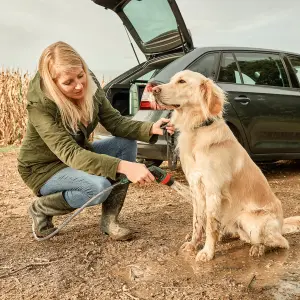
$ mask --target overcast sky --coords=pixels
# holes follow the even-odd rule
[[[121,21],[116,14],[97,5],[90,0],[0,0],[0,66],[19,68],[33,72],[36,68],[39,57],[43,49],[55,41],[62,40],[72,45],[85,59],[89,67],[98,74],[116,75],[135,65],[136,61]],[[220,45],[245,46],[280,49],[300,53],[300,19],[299,15],[300,7],[300,0],[253,0],[249,1],[233,0],[176,0],[189,30],[191,30],[195,46],[215,46]],[[151,11],[145,12],[145,18],[151,18]],[[143,55],[139,52],[140,59],[144,60]]]

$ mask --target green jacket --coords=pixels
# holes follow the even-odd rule
[[[90,135],[93,131],[99,122],[108,131],[114,136],[122,137],[152,143],[157,142],[157,135],[150,136],[149,133],[153,123],[135,121],[123,116],[111,106],[99,84],[97,90],[94,95],[94,104],[95,108],[93,121],[86,127],[80,123],[79,125],[80,131],[75,135],[71,135],[63,126],[60,114],[57,105],[52,101],[46,97],[40,87],[40,76],[38,72],[30,83],[27,96],[28,102],[27,106],[28,118],[26,134],[22,144],[18,158],[18,170],[21,177],[27,186],[32,189],[35,194],[39,196],[39,190],[47,180],[60,170],[68,166],[92,174],[116,179],[116,172],[120,159],[102,154],[98,154],[91,151],[91,146],[88,140]]]

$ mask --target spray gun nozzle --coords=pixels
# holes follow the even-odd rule
[[[155,166],[151,166],[150,168],[149,166],[149,170],[155,178],[157,182],[165,185],[170,186],[174,183],[174,180],[170,174],[160,168]]]
[[[174,180],[172,176],[168,173],[160,168],[155,166],[152,166],[148,168],[149,170],[155,178],[157,183],[160,183],[168,186],[172,186],[174,182]],[[126,184],[131,183],[127,177],[123,177],[119,182],[122,184]]]

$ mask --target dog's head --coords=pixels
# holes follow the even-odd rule
[[[152,91],[156,101],[170,109],[180,110],[188,107],[196,110],[200,112],[204,119],[216,116],[222,114],[224,104],[226,100],[225,92],[214,83],[211,79],[207,78],[201,74],[193,71],[185,70],[174,75],[171,79],[169,83],[156,86]]]

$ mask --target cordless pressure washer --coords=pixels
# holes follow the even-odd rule
[[[41,241],[49,239],[54,236],[63,228],[76,216],[86,207],[93,201],[103,194],[111,190],[118,185],[127,184],[131,183],[129,179],[126,177],[121,178],[121,179],[111,186],[105,189],[90,199],[83,205],[79,208],[71,215],[53,232],[47,236],[40,238],[35,234],[34,227],[34,222],[32,225],[32,229],[34,237],[37,241]],[[152,166],[148,168],[149,170],[155,178],[155,179],[157,183],[166,185],[170,187],[175,183],[175,181],[171,175],[165,171],[160,168],[155,166]]]
[[[171,186],[174,184],[174,180],[170,174],[158,167],[154,166],[150,166],[148,169],[152,174],[154,176],[157,183],[162,184],[169,186]],[[129,178],[125,177],[118,182],[121,184],[125,184],[132,183],[127,179]]]

